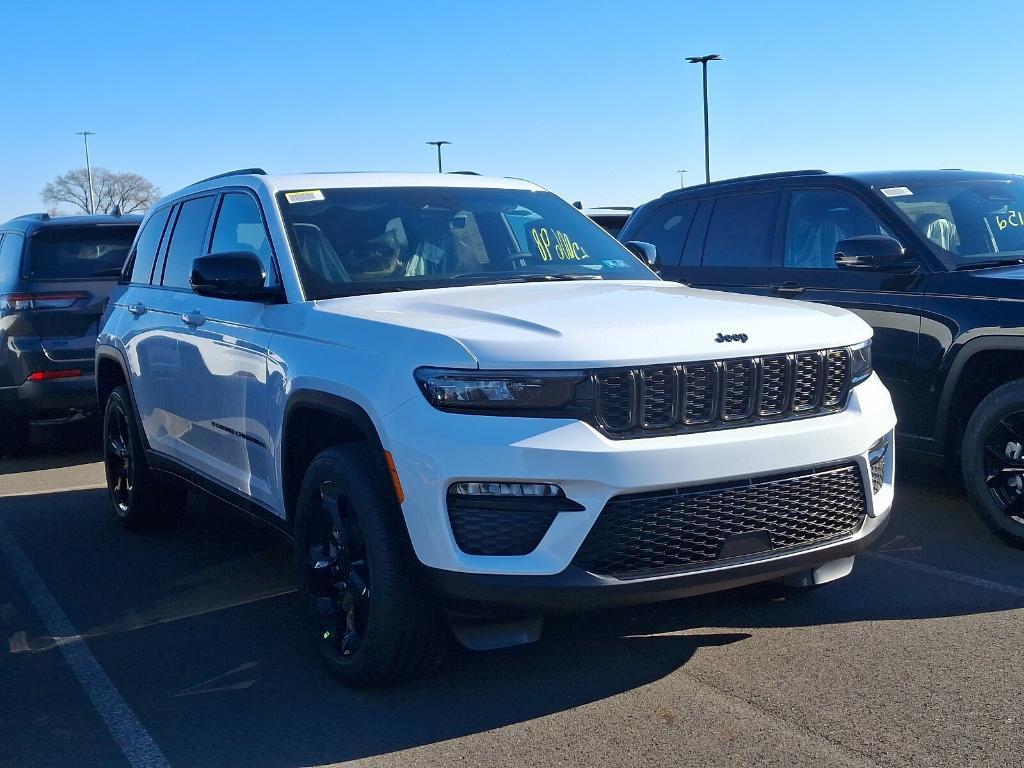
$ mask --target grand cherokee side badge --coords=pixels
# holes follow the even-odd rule
[[[715,341],[719,343],[738,341],[745,343],[748,341],[748,337],[746,333],[732,334],[725,334],[720,333],[715,337]]]

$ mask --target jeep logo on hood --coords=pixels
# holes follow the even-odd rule
[[[744,333],[734,334],[726,334],[718,333],[714,340],[718,343],[739,341],[745,344],[748,340],[748,335]]]

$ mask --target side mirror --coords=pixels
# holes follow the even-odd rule
[[[642,262],[649,266],[653,270],[657,271],[661,266],[658,258],[656,246],[648,242],[636,241],[629,241],[624,243],[624,247],[628,250]]]
[[[202,295],[233,299],[266,300],[281,295],[277,288],[265,288],[266,275],[263,265],[259,258],[252,252],[232,252],[199,257],[192,262],[190,282],[196,293]]]
[[[856,269],[897,272],[909,272],[917,268],[918,262],[907,255],[906,249],[896,240],[887,236],[870,235],[848,238],[837,242],[834,256],[837,267],[841,269]]]

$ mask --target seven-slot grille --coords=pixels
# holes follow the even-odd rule
[[[755,536],[764,542],[764,554],[821,542],[854,533],[861,526],[866,510],[866,494],[860,470],[855,464],[849,464],[789,475],[709,487],[688,487],[614,497],[606,504],[572,563],[595,574],[632,577],[651,572],[688,568],[730,559],[728,552],[723,554],[723,546],[732,536]]]
[[[694,431],[828,413],[843,409],[850,389],[850,362],[848,350],[841,348],[807,352],[681,364],[666,364],[630,369],[599,370],[594,376],[598,424],[613,437],[636,437]]]

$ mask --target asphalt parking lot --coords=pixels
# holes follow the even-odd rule
[[[31,455],[0,462],[0,669],[0,766],[301,766],[360,761],[368,765],[663,765],[1024,766],[1024,554],[992,538],[969,509],[957,484],[943,470],[901,462],[895,517],[876,551],[861,557],[851,578],[798,599],[779,600],[751,591],[548,621],[544,638],[535,646],[485,654],[459,652],[432,677],[387,690],[352,692],[332,683],[295,627],[298,620],[287,546],[205,501],[191,498],[187,515],[173,526],[146,534],[124,533],[110,520],[100,466],[86,425],[36,430]]]

